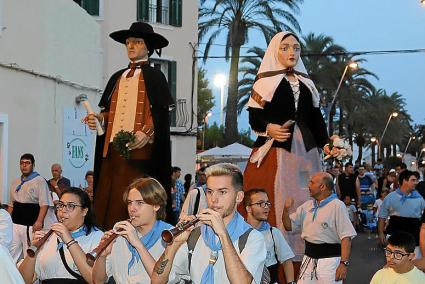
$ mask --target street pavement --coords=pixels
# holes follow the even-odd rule
[[[350,262],[351,262],[348,272],[347,278],[344,284],[368,284],[376,271],[377,271],[383,267],[385,263],[385,257],[382,248],[378,247],[378,239],[375,238],[375,234],[372,234],[370,241],[368,238],[368,234],[365,232],[359,232],[357,236],[354,239],[352,243]]]

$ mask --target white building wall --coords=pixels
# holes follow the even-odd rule
[[[2,7],[0,21],[4,28],[0,35],[0,115],[7,116],[8,122],[8,142],[7,181],[0,182],[1,202],[5,204],[6,189],[1,184],[8,184],[19,175],[19,158],[22,153],[29,152],[34,154],[36,161],[36,170],[47,179],[51,176],[50,165],[56,162],[63,163],[63,108],[75,106],[75,97],[82,93],[87,94],[92,104],[96,105],[101,95],[95,90],[102,88],[102,52],[100,44],[100,29],[96,21],[71,0],[44,0],[30,1],[0,0]],[[90,87],[81,89],[79,85]]]
[[[154,31],[166,37],[169,41],[169,46],[162,50],[162,55],[159,59],[177,61],[177,99],[186,99],[186,111],[189,118],[185,127],[173,127],[171,131],[183,132],[190,128],[192,110],[191,103],[195,114],[197,109],[196,92],[193,98],[193,102],[191,93],[192,83],[192,56],[193,50],[190,43],[194,44],[197,42],[198,16],[198,0],[184,0],[182,4],[182,27],[176,27],[169,25],[150,23],[153,27]],[[104,52],[104,62],[103,83],[105,85],[110,76],[116,71],[127,66],[128,62],[125,46],[113,40],[109,37],[109,33],[122,29],[128,29],[133,22],[137,21],[137,0],[122,1],[106,0],[101,1],[103,9],[103,15],[97,19],[101,29],[102,36],[101,39]],[[195,169],[196,136],[190,136],[172,135],[172,164],[182,168],[182,173],[194,173]],[[192,134],[196,134],[196,117],[193,116]],[[159,58],[155,53],[152,58]],[[194,78],[197,78],[197,74],[194,74]],[[196,91],[196,79],[195,81],[195,93]]]

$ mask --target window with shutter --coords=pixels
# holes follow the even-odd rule
[[[175,61],[169,61],[168,64],[168,84],[170,89],[171,95],[176,106],[177,102],[176,91],[177,90],[176,85],[177,74],[176,63]],[[170,115],[170,126],[175,127],[176,125],[177,116],[176,115],[177,109],[178,108],[174,107],[171,112]]]
[[[182,25],[182,0],[169,0],[169,13],[170,21],[169,19],[170,25],[175,26],[181,27]]]
[[[80,6],[87,11],[87,13],[93,16],[100,16],[100,0],[74,0],[74,2],[78,4]]]
[[[137,3],[137,19],[138,21],[149,22],[150,20],[150,16],[149,18],[150,12],[149,14],[150,9],[150,5],[149,0],[138,0]]]

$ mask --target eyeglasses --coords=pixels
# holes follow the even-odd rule
[[[384,252],[386,257],[391,257],[392,255],[394,259],[399,260],[400,260],[405,256],[409,255],[411,253],[404,253],[396,251],[392,251],[386,248],[385,247]]]
[[[262,208],[266,208],[266,207],[270,208],[272,204],[271,202],[267,201],[261,201],[259,202],[258,202],[250,204],[250,206],[254,205],[258,205]]]
[[[83,206],[78,204],[72,203],[65,203],[61,202],[56,205],[56,209],[60,211],[64,211],[71,212],[76,208],[74,207],[83,207]]]

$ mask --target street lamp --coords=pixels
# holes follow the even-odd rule
[[[226,76],[225,75],[220,73],[221,74],[216,74],[214,78],[214,84],[215,86],[220,88],[220,121],[221,125],[224,125],[224,88],[227,82]]]
[[[390,122],[393,117],[397,117],[398,115],[398,113],[396,112],[392,112],[389,117],[383,132],[380,138],[377,142],[378,142],[378,158],[381,159],[381,145],[382,141],[387,129]]]
[[[333,98],[329,106],[328,107],[327,116],[328,126],[328,130],[330,133],[330,127],[331,123],[330,120],[330,115],[331,111],[336,99],[341,86],[348,69],[349,68],[353,69],[351,70],[356,70],[358,67],[358,63],[354,61],[346,65],[343,72],[336,90],[333,96]],[[331,133],[328,134],[331,135]]]
[[[204,151],[205,141],[205,134],[208,122],[208,117],[211,117],[213,112],[209,111],[205,114],[207,115],[204,118],[204,125],[202,141],[202,151]]]
[[[411,136],[409,139],[403,154],[402,156],[402,160],[403,159],[405,155],[412,140],[415,140],[416,138],[415,136]]]

